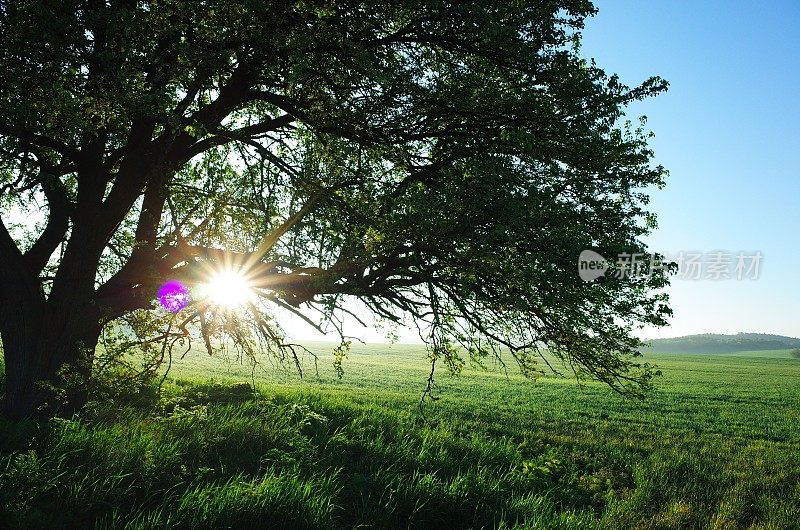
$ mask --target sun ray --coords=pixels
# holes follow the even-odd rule
[[[208,303],[221,309],[233,311],[242,309],[249,303],[253,302],[256,297],[254,290],[245,276],[240,271],[229,268],[225,268],[212,274],[208,282],[201,286],[201,293]]]

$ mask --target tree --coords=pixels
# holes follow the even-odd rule
[[[644,187],[663,184],[664,168],[654,166],[643,128],[621,123],[626,104],[664,91],[667,83],[655,77],[632,89],[579,55],[580,29],[596,9],[586,0],[447,3],[436,0],[406,0],[399,2],[266,2],[247,0],[100,1],[0,1],[0,190],[0,326],[5,362],[5,409],[9,416],[69,414],[85,403],[96,348],[103,329],[128,322],[125,338],[138,331],[143,342],[198,337],[211,349],[215,334],[228,333],[245,346],[258,338],[275,351],[292,357],[269,308],[283,307],[316,324],[315,310],[330,322],[356,297],[382,319],[413,318],[428,341],[431,358],[458,370],[464,356],[512,355],[525,374],[536,374],[544,349],[580,374],[596,378],[627,394],[642,392],[652,375],[651,367],[638,361],[636,326],[663,325],[670,312],[659,289],[668,282],[664,271],[583,282],[577,274],[577,255],[588,247],[605,256],[648,252],[640,238],[654,226]],[[165,313],[154,300],[167,280],[198,287],[220,267],[240,271],[260,298],[233,312],[198,298],[176,314]]]

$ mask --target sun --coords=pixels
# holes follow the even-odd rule
[[[250,284],[241,272],[230,270],[222,270],[214,274],[202,287],[202,291],[206,299],[213,305],[226,310],[232,310],[241,309],[249,303],[254,301],[256,295]]]

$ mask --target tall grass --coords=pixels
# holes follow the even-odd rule
[[[168,380],[160,395],[151,392],[125,403],[96,404],[77,419],[0,426],[0,525],[11,528],[565,528],[718,528],[797,528],[800,517],[800,441],[798,425],[798,388],[785,385],[797,375],[779,359],[745,359],[662,358],[667,375],[658,390],[645,404],[620,401],[594,385],[580,389],[559,379],[528,382],[475,372],[444,384],[445,394],[421,419],[416,408],[417,368],[411,351],[395,357],[354,356],[349,379],[304,383],[261,379],[255,390],[248,384],[209,383],[186,371],[182,380]],[[742,372],[750,374],[749,384],[736,382]]]

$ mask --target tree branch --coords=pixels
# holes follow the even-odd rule
[[[49,214],[45,229],[31,248],[25,253],[24,258],[28,267],[37,275],[43,270],[52,254],[63,240],[69,226],[69,220],[71,216],[72,205],[67,194],[66,188],[59,178],[51,175],[43,175],[40,184],[48,202]]]
[[[17,127],[13,127],[5,124],[0,124],[0,135],[10,136],[31,144],[46,148],[52,149],[73,162],[78,165],[82,157],[79,150],[55,139],[28,131]]]
[[[41,298],[40,284],[25,263],[25,259],[8,231],[4,223],[0,217],[0,319],[5,318],[6,311],[12,311],[20,304]]]
[[[260,123],[231,130],[217,129],[213,131],[213,136],[204,139],[191,146],[188,150],[188,157],[191,158],[207,150],[217,146],[224,145],[233,141],[243,141],[250,140],[253,136],[276,131],[290,124],[295,121],[295,117],[289,114],[284,115],[264,121]]]

